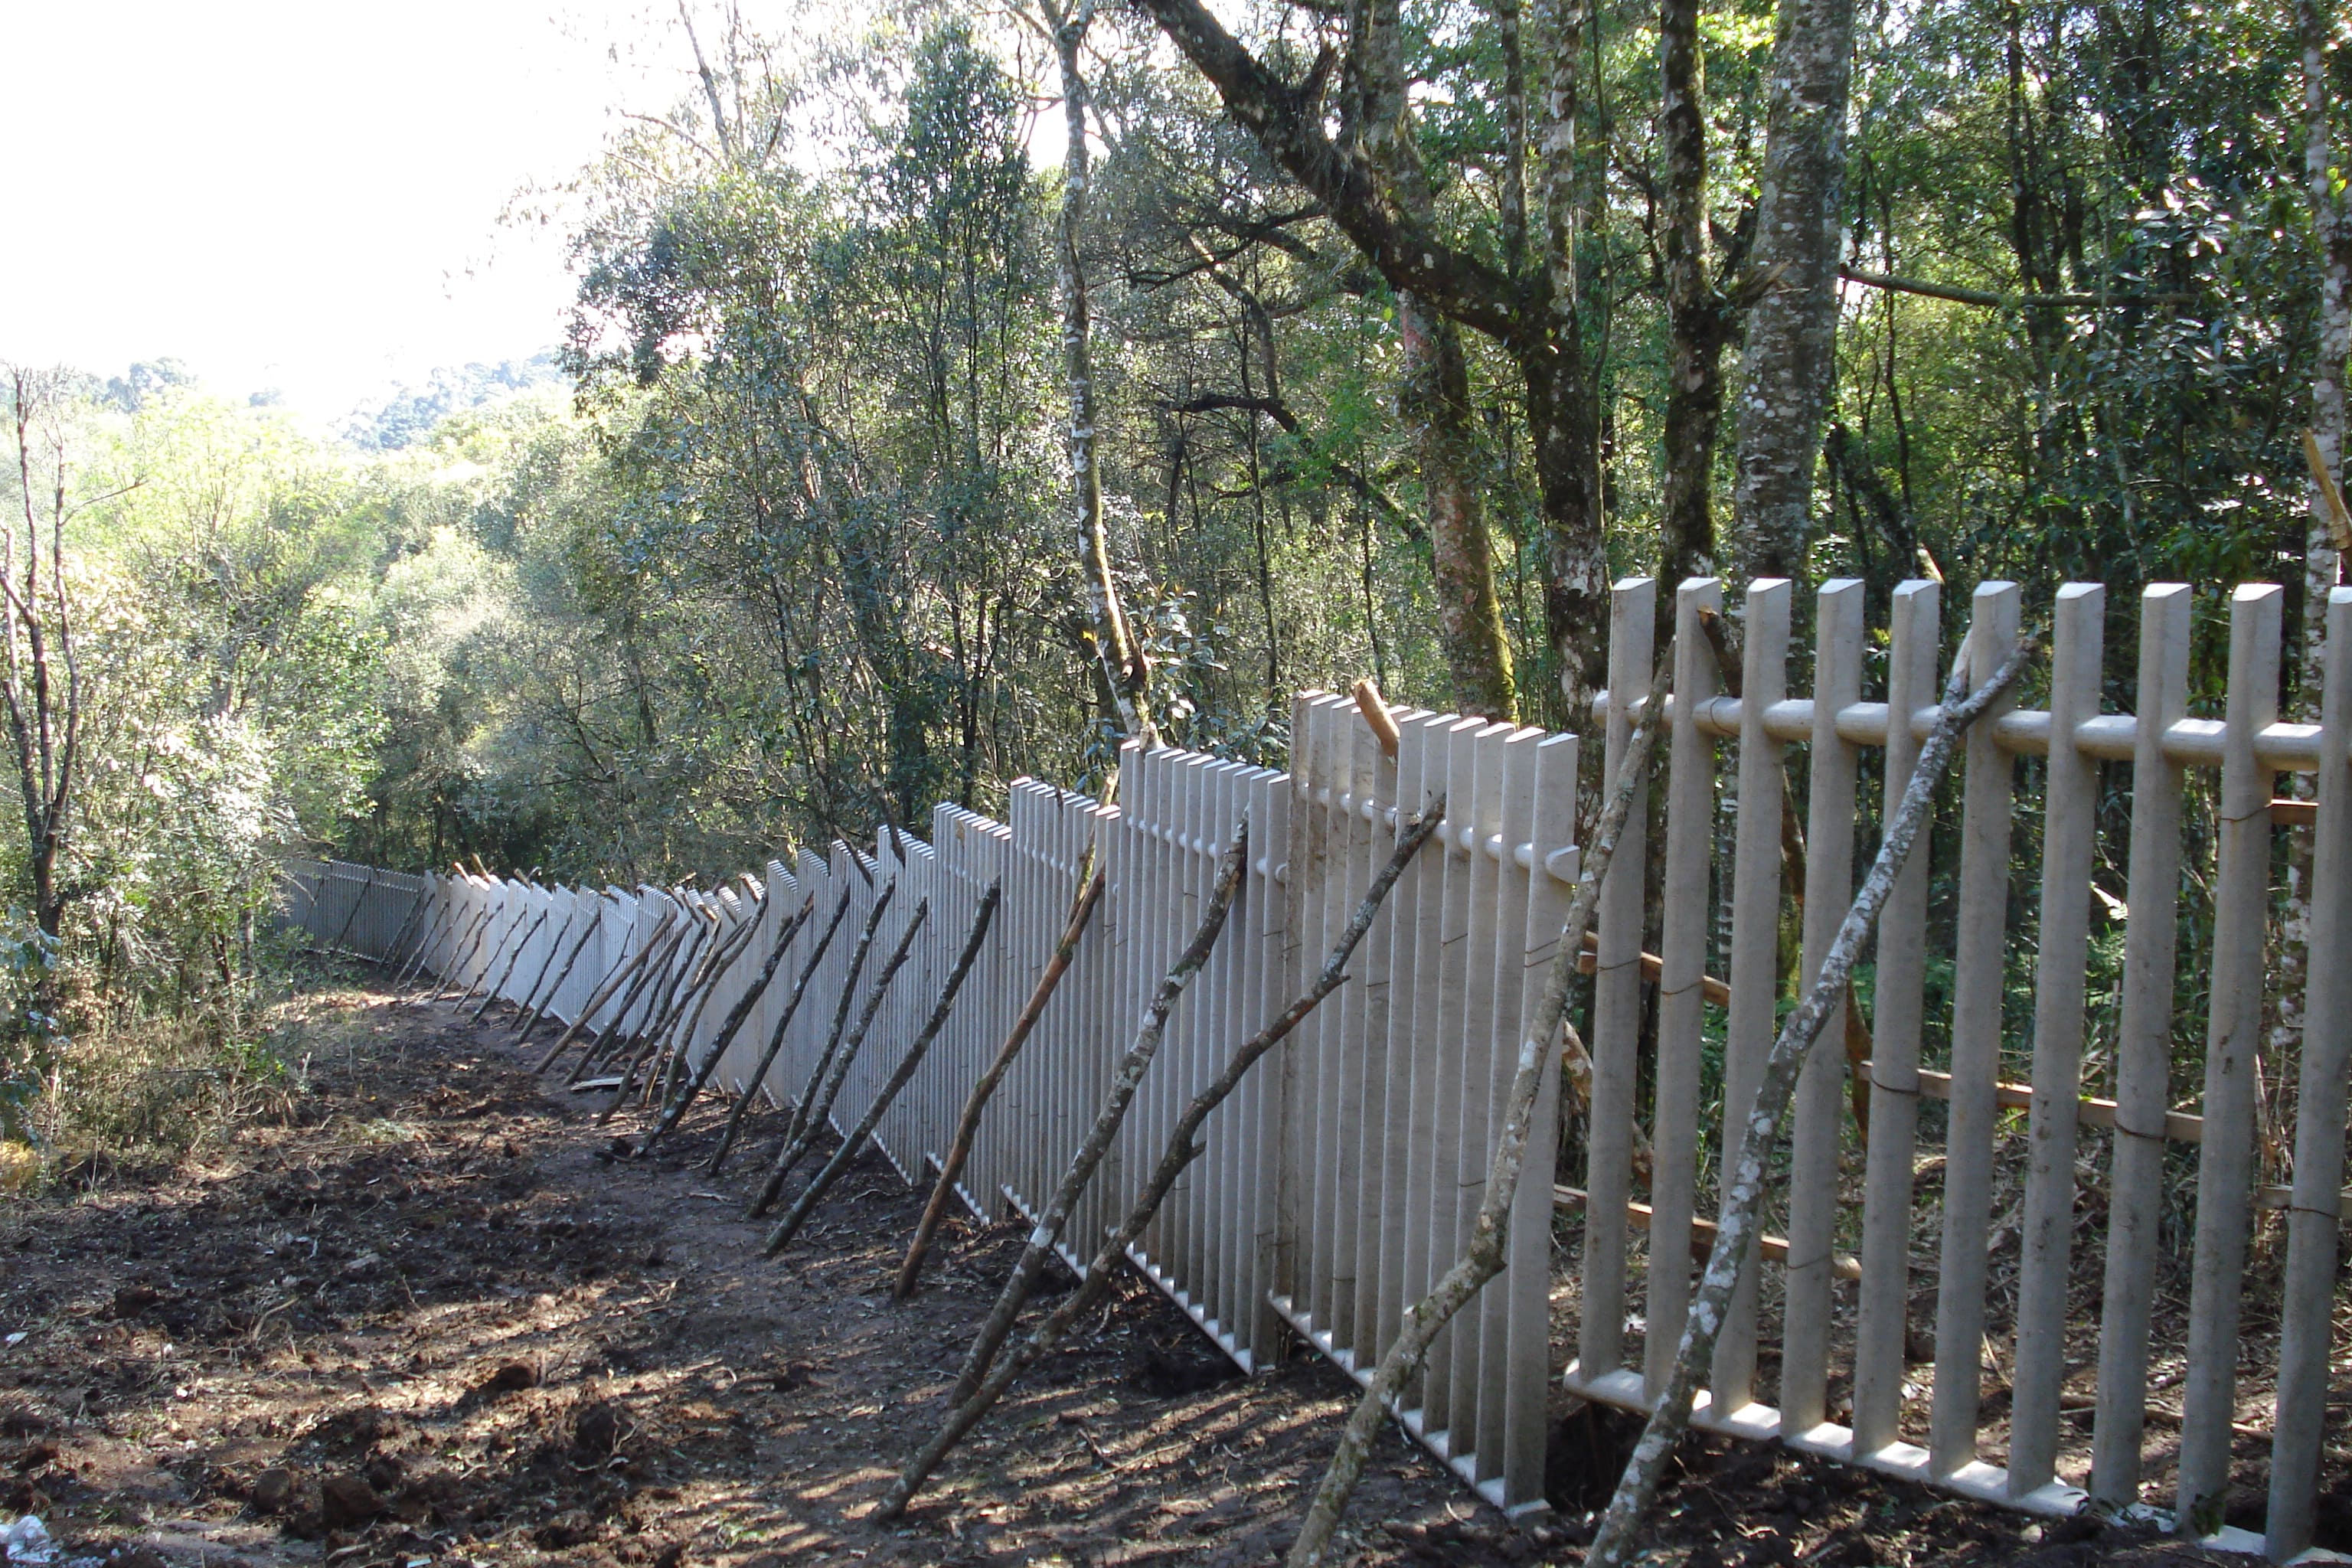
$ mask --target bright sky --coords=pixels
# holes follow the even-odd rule
[[[659,112],[690,83],[672,6],[642,0],[409,0],[365,6],[342,0],[38,0],[9,6],[0,32],[0,96],[15,131],[0,258],[0,360],[65,363],[109,375],[136,361],[176,355],[216,391],[236,395],[275,387],[296,407],[324,421],[442,366],[521,357],[556,343],[569,288],[557,231],[500,225],[500,212],[527,184],[559,184],[592,159],[614,110]]]

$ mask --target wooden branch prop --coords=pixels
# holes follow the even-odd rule
[[[1397,758],[1401,741],[1401,732],[1375,681],[1368,677],[1356,681],[1351,689],[1351,695],[1385,756],[1392,762]]]
[[[881,888],[865,922],[841,985],[835,1013],[824,1047],[814,1065],[801,1093],[795,1097],[780,1149],[788,1147],[800,1137],[806,1127],[809,1109],[818,1093],[842,1042],[855,1000],[859,980],[884,914],[898,886],[895,878]],[[856,864],[856,855],[849,857]]]
[[[655,1020],[676,977],[702,937],[701,916],[688,906],[680,905],[680,918],[658,952],[642,970],[614,1008],[613,1026],[587,1043],[566,1084],[576,1083],[589,1076],[595,1067],[639,1047],[646,1028]],[[642,1023],[635,1030],[626,1022],[643,1002]]]
[[[980,1388],[1086,1187],[1105,1157],[1160,1045],[1171,1011],[1208,957],[1236,896],[1246,862],[1247,819],[1239,824],[1218,865],[1211,893],[1195,933],[1160,983],[1139,1025],[1137,1035],[1119,1064],[1094,1122],[1031,1233],[1022,1255],[969,1352],[950,1399],[952,1405],[965,1405]]]
[[[394,985],[394,990],[404,988],[417,973],[425,953],[437,940],[443,926],[447,922],[453,907],[448,900],[439,897],[437,888],[429,888],[425,898],[431,908],[415,939],[415,946],[395,973]]]
[[[487,938],[500,911],[494,906],[481,910],[470,927],[470,941],[461,942],[453,952],[448,972],[437,976],[435,989],[427,1000],[428,1005],[437,1004],[449,990],[455,973],[462,973]]]
[[[500,902],[475,944],[482,961],[480,972],[467,985],[456,1003],[456,1010],[462,1012],[478,990],[483,989],[489,978],[497,950],[489,945],[492,935],[500,924],[499,917],[505,913],[505,900],[502,894]],[[515,921],[505,927],[509,934],[520,922],[521,914],[518,910]]]
[[[446,982],[440,971],[431,966],[436,954],[454,954],[487,912],[476,910],[469,917],[453,908],[443,930],[431,946],[419,952],[416,965],[412,968],[412,982],[422,990],[429,974],[434,990],[437,992]]]
[[[375,961],[380,968],[389,972],[397,969],[399,957],[419,920],[430,902],[429,887],[418,892],[382,954]]]
[[[912,1293],[930,1244],[945,1215],[956,1184],[972,1151],[982,1116],[1002,1080],[1016,1059],[1072,962],[1081,938],[1099,903],[1106,886],[1104,874],[1097,869],[1088,876],[1083,864],[1080,889],[1056,945],[1028,1000],[991,1063],[974,1085],[960,1114],[954,1136],[892,1290],[895,1298],[903,1300]],[[1090,863],[1094,853],[1090,845],[1087,858]]]
[[[704,1168],[707,1174],[716,1175],[736,1140],[741,1125],[778,1056],[787,1031],[806,994],[818,966],[848,910],[850,889],[845,883],[827,925],[802,968],[760,1059],[735,1102],[717,1147]]]
[[[541,910],[513,948],[497,982],[488,988],[480,1004],[470,1017],[469,1022],[478,1022],[488,1009],[499,997],[499,993],[509,978],[530,944],[551,912],[551,909]]]
[[[1717,1217],[1717,1237],[1688,1313],[1672,1372],[1633,1456],[1629,1458],[1586,1560],[1588,1568],[1618,1568],[1633,1560],[1635,1533],[1654,1500],[1668,1457],[1687,1426],[1700,1369],[1710,1361],[1735,1285],[1759,1226],[1767,1164],[1804,1058],[1825,1029],[1831,1014],[1843,1001],[1848,977],[1929,814],[1934,794],[1963,731],[2010,687],[2036,646],[2029,637],[1971,694],[1971,659],[1958,661],[1868,876],[1849,908],[1803,1003],[1782,1025],[1748,1110],[1731,1183]]]
[[[897,973],[909,958],[915,937],[928,917],[929,901],[919,900],[896,949],[873,981],[857,1023],[837,1055],[821,1094],[808,1108],[810,1113],[799,1135],[780,1150],[760,1193],[746,1211],[749,1217],[758,1217],[773,1205],[787,1176],[814,1146],[828,1121],[831,1110],[883,1004]]]
[[[884,1500],[878,1518],[895,1519],[949,1453],[1024,1372],[1054,1345],[1108,1291],[1127,1252],[1150,1224],[1182,1171],[1204,1151],[1195,1138],[1208,1116],[1234,1092],[1251,1068],[1347,980],[1345,966],[1363,939],[1393,884],[1443,821],[1445,799],[1441,794],[1406,827],[1387,864],[1375,878],[1314,983],[1277,1017],[1235,1050],[1215,1079],[1195,1095],[1180,1116],[1145,1186],[1119,1226],[1105,1241],[1089,1264],[1079,1289],[1050,1313],[1017,1351],[1006,1357],[973,1394],[958,1405],[940,1431],[901,1474]]]
[[[1562,1035],[1576,1038],[1566,1014],[1577,962],[1612,860],[1637,796],[1647,787],[1649,764],[1662,721],[1675,640],[1670,637],[1659,653],[1658,663],[1626,742],[1616,784],[1602,805],[1587,847],[1581,850],[1578,880],[1529,1034],[1523,1040],[1465,1256],[1454,1262],[1428,1294],[1406,1310],[1397,1338],[1386,1351],[1352,1412],[1286,1560],[1290,1568],[1313,1568],[1323,1562],[1381,1421],[1421,1364],[1438,1331],[1505,1264],[1507,1219],[1514,1202],[1548,1056]]]
[[[650,1095],[664,1078],[664,1064],[688,1043],[719,979],[747,943],[753,928],[749,921],[723,932],[717,931],[715,924],[690,966],[691,973],[673,988],[674,1002],[656,1026],[641,1037],[644,1047],[615,1089],[614,1098],[598,1117],[597,1125],[605,1125],[628,1093],[638,1067],[643,1066],[645,1091]]]
[[[522,1020],[514,1036],[518,1041],[527,1037],[545,1004],[542,994],[550,1000],[560,991],[575,960],[596,926],[593,918],[572,948],[559,973],[556,960],[566,953],[565,939],[570,936],[580,912],[576,902],[551,939],[546,959],[523,994],[517,1015]],[[552,987],[548,984],[550,973],[556,974]]]
[[[642,978],[644,1005],[639,1025],[634,1029],[625,1026],[631,1007],[625,1005],[616,1013],[614,1027],[591,1046],[571,1078],[574,1083],[587,1076],[593,1066],[607,1063],[625,1053],[635,1058],[647,1043],[648,1037],[667,1020],[671,1000],[704,950],[711,927],[709,915],[692,905],[686,905],[670,951],[649,965]]]
[[[860,1120],[765,1240],[763,1255],[774,1257],[788,1245],[827,1191],[847,1169],[898,1094],[911,1079],[950,1013],[959,992],[977,957],[1002,898],[1002,880],[992,881],[980,901],[965,943],[922,1030]]]
[[[615,1031],[626,1014],[626,1005],[633,1005],[658,953],[666,957],[667,948],[684,929],[679,920],[682,910],[675,906],[665,911],[640,948],[621,959],[583,1007],[579,1017],[565,1028],[533,1070],[543,1074],[560,1057],[569,1043],[625,987],[626,1004],[614,1014]]]
[[[563,1050],[568,1042],[590,1022],[621,985],[644,965],[652,946],[667,930],[672,915],[667,911],[656,925],[646,944],[617,958],[593,987],[576,1018],[568,1025],[532,1070],[543,1074]],[[601,923],[602,912],[600,909],[597,921]]]
[[[2306,463],[2327,515],[2332,544],[2339,552],[2352,552],[2352,510],[2348,510],[2345,498],[2321,451],[2315,431],[2306,428],[2302,438]]]
[[[756,910],[740,921],[718,958],[709,966],[691,1009],[666,1044],[667,1067],[648,1077],[647,1094],[654,1095],[658,1085],[659,1102],[665,1106],[679,1093],[691,1062],[691,1049],[703,1016],[716,997],[721,981],[750,949],[757,934],[759,913]]]
[[[668,1100],[656,1125],[646,1133],[635,1152],[642,1157],[658,1139],[676,1127],[706,1086],[735,1037],[770,985],[788,948],[814,914],[815,894],[812,891],[796,912],[788,918],[759,975],[739,998],[722,1023],[711,1047],[682,1093]]]
[[[376,869],[371,865],[362,889],[355,896],[351,908],[334,938],[328,945],[328,952],[330,955],[340,950],[364,900],[373,889],[376,879]],[[323,887],[324,876],[322,872],[321,882]]]

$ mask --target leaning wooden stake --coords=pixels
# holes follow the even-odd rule
[[[1675,1362],[1652,1415],[1624,1470],[1586,1560],[1589,1568],[1615,1568],[1631,1561],[1642,1520],[1655,1499],[1668,1457],[1687,1426],[1701,1369],[1709,1363],[1732,1292],[1757,1230],[1768,1165],[1779,1127],[1804,1060],[1843,1000],[1853,965],[1929,814],[1934,794],[1962,731],[2011,685],[2035,645],[2028,638],[1971,694],[1972,660],[1958,660],[1938,711],[1869,873],[1842,922],[1802,1005],[1787,1018],[1773,1047],[1747,1116],[1733,1178],[1717,1217],[1717,1239],[1684,1327]]]
[[[1514,1201],[1547,1057],[1564,1035],[1582,1049],[1566,1018],[1569,994],[1604,878],[1637,795],[1646,787],[1649,763],[1659,729],[1674,643],[1669,637],[1624,747],[1618,778],[1580,856],[1579,878],[1530,1033],[1523,1041],[1466,1255],[1454,1263],[1428,1294],[1405,1312],[1396,1341],[1389,1347],[1351,1414],[1286,1562],[1293,1568],[1321,1563],[1383,1418],[1419,1366],[1441,1328],[1505,1265],[1507,1219]]]
[[[855,1030],[844,1043],[824,1088],[814,1100],[803,1103],[808,1113],[801,1132],[780,1150],[761,1189],[747,1210],[747,1216],[757,1217],[773,1205],[786,1178],[814,1145],[828,1120],[834,1104],[883,1004],[897,973],[910,956],[912,945],[928,915],[929,900],[919,900],[896,949],[873,981]]]
[[[636,978],[642,975],[656,952],[664,946],[677,923],[679,910],[674,907],[663,912],[643,945],[618,960],[573,1021],[562,1033],[533,1068],[536,1073],[545,1073],[560,1057],[573,1037],[582,1032],[625,984],[631,986],[630,995],[633,1002]]]
[[[845,881],[830,920],[804,963],[764,1049],[730,1112],[720,1139],[705,1167],[705,1173],[716,1176],[738,1136],[741,1125],[768,1075],[821,962],[847,911],[851,889]]]
[[[820,1052],[799,1095],[794,1100],[780,1149],[792,1147],[808,1125],[808,1113],[839,1049],[854,1005],[860,977],[887,909],[898,888],[895,877],[881,887],[866,920],[841,984],[835,1009],[824,1049]],[[850,856],[852,864],[863,867],[856,855]]]
[[[468,914],[453,906],[434,940],[420,949],[410,970],[407,984],[422,990],[429,979],[436,992],[444,983],[442,973],[435,965],[436,960],[461,946],[485,912],[478,910]]]
[[[722,1023],[706,1057],[680,1093],[670,1097],[655,1126],[646,1132],[635,1152],[641,1156],[680,1121],[705,1087],[741,1026],[772,982],[788,948],[814,915],[815,895],[812,891],[796,912],[788,917],[758,976],[738,999]]]
[[[400,956],[414,929],[429,902],[429,886],[419,891],[383,951],[374,959],[379,967],[388,972],[396,970]]]
[[[851,1163],[888,1108],[913,1076],[950,1013],[957,996],[979,952],[1002,897],[1002,881],[992,881],[980,901],[967,940],[924,1026],[860,1120],[765,1240],[763,1254],[772,1257],[784,1249],[828,1190]]]
[[[1252,1066],[1288,1035],[1348,978],[1344,967],[1369,930],[1389,890],[1443,820],[1445,798],[1440,795],[1406,828],[1388,863],[1374,879],[1315,982],[1274,1021],[1236,1049],[1216,1079],[1192,1100],[1180,1117],[1147,1184],[1118,1229],[1105,1241],[1090,1263],[1080,1289],[1046,1318],[1016,1352],[1006,1357],[973,1394],[959,1404],[940,1430],[893,1483],[878,1512],[882,1520],[896,1519],[950,1450],[1024,1371],[1049,1350],[1108,1291],[1122,1258],[1152,1219],[1180,1174],[1204,1149],[1195,1137],[1209,1115],[1232,1094]]]
[[[953,1405],[964,1405],[976,1394],[1033,1289],[1081,1195],[1119,1131],[1144,1074],[1159,1050],[1171,1010],[1208,957],[1236,896],[1246,860],[1248,830],[1244,819],[1219,861],[1211,894],[1196,932],[1161,982],[1143,1016],[1134,1040],[1120,1063],[1095,1121],[1032,1232],[1020,1259],[969,1352],[950,1398]]]
[[[755,909],[730,934],[723,950],[706,967],[690,1011],[681,1009],[681,1019],[655,1056],[656,1068],[648,1076],[646,1089],[649,1097],[657,1094],[663,1105],[678,1096],[690,1064],[692,1046],[702,1018],[717,994],[722,979],[750,949],[756,936],[759,914]]]
[[[960,1116],[955,1133],[892,1290],[894,1297],[903,1300],[913,1292],[926,1254],[953,1195],[955,1184],[972,1151],[980,1121],[998,1085],[1013,1065],[1072,962],[1080,941],[1105,890],[1105,876],[1098,870],[1087,877],[1082,864],[1081,889],[1049,962],[1003,1045],[972,1089]]]
[[[570,936],[581,912],[576,903],[551,941],[547,957],[523,994],[517,1012],[520,1021],[513,1035],[518,1041],[526,1038],[539,1018],[541,1008],[559,992],[596,923],[593,914],[589,925],[566,953],[565,939]],[[565,957],[560,973],[557,966],[558,957]],[[550,974],[555,975],[553,986],[548,984]]]
[[[328,945],[327,952],[330,956],[340,950],[362,906],[372,890],[376,878],[376,868],[370,866],[362,888],[354,897],[352,906],[335,937]]]
[[[424,898],[431,907],[415,938],[415,945],[395,970],[393,985],[395,990],[404,989],[420,969],[425,955],[438,940],[444,927],[451,917],[453,906],[449,900],[439,896],[439,889],[429,884]]]
[[[671,985],[702,936],[702,916],[681,904],[679,919],[661,945],[614,1005],[612,1027],[588,1042],[567,1083],[576,1083],[588,1076],[595,1065],[639,1044],[646,1027],[655,1018]],[[636,1011],[640,1001],[644,1002],[643,1025],[634,1030],[627,1027],[627,1021]]]
[[[495,1001],[538,932],[551,913],[551,910],[542,910],[512,949],[497,982],[487,989],[480,1003],[471,1016],[469,1022],[478,1022]]]
[[[722,933],[714,926],[692,964],[679,967],[692,972],[673,988],[674,1001],[653,1027],[639,1037],[643,1047],[624,1074],[612,1100],[598,1119],[598,1126],[609,1121],[629,1091],[639,1066],[644,1067],[644,1090],[649,1097],[665,1078],[665,1063],[688,1046],[719,980],[747,944],[754,928],[748,921]]]
[[[500,910],[495,905],[482,910],[470,928],[470,939],[454,950],[448,971],[436,977],[436,984],[426,1003],[437,1004],[449,990],[456,975],[463,973],[495,924]]]

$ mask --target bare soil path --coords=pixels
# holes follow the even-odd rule
[[[866,1522],[897,1461],[930,1430],[960,1355],[1019,1243],[1013,1228],[951,1227],[916,1301],[892,1304],[887,1284],[921,1203],[878,1158],[854,1173],[782,1263],[763,1261],[740,1205],[771,1129],[717,1185],[698,1173],[722,1111],[706,1104],[650,1162],[622,1159],[587,1100],[532,1079],[504,1027],[361,990],[306,998],[316,1051],[292,1115],[160,1171],[79,1169],[52,1194],[0,1203],[0,1513],[37,1512],[71,1553],[133,1568],[174,1564],[698,1563],[1260,1563],[1279,1561],[1354,1389],[1315,1356],[1244,1381],[1150,1288],[1135,1282],[987,1422],[898,1529]],[[2080,1524],[2043,1532],[2022,1520],[1769,1451],[1697,1445],[1660,1512],[1660,1563],[2188,1563],[2218,1558]],[[1554,1463],[1559,1516],[1520,1529],[1481,1505],[1392,1431],[1382,1436],[1348,1533],[1360,1564],[1572,1563],[1581,1514],[1605,1499],[1624,1424],[1565,1411]]]

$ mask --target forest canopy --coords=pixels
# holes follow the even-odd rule
[[[318,434],[278,408],[217,397],[169,361],[113,376],[27,371],[13,383],[12,527],[37,542],[52,524],[82,667],[81,795],[47,882],[9,838],[34,924],[133,991],[225,984],[289,848],[416,869],[467,864],[614,881],[721,875],[795,844],[920,823],[942,800],[991,811],[1020,773],[1094,787],[1139,728],[1220,755],[1280,763],[1291,691],[1373,676],[1393,700],[1575,728],[1602,675],[1607,584],[1624,573],[1864,578],[1876,625],[1899,580],[2105,580],[2118,605],[2148,580],[2290,584],[2290,710],[2310,683],[2301,607],[2337,570],[2305,449],[2338,463],[2351,261],[2334,110],[2347,79],[2334,18],[2318,6],[1650,0],[1478,0],[1057,9],[1044,2],[972,14],[906,4],[767,34],[740,14],[681,13],[669,46],[697,62],[698,89],[657,114],[629,114],[567,188],[533,193],[517,213],[569,235],[578,293],[551,359],[450,371]]]

